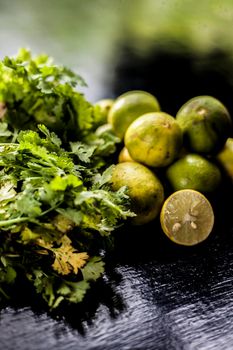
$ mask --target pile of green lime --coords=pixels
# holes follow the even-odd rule
[[[131,218],[132,224],[139,225],[145,224],[159,218],[162,230],[170,240],[180,245],[191,246],[204,241],[212,231],[215,217],[212,205],[208,195],[217,191],[227,175],[233,181],[233,152],[232,121],[226,106],[216,98],[211,96],[197,96],[186,102],[178,111],[176,116],[172,116],[162,111],[157,98],[146,91],[135,90],[126,92],[115,100],[103,100],[98,106],[104,106],[107,101],[108,108],[103,108],[105,128],[110,128],[121,140],[121,148],[118,154],[118,162],[115,166],[111,179],[113,191],[123,186],[127,187],[135,217]]]

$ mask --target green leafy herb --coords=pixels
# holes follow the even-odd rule
[[[16,58],[6,57],[0,64],[0,278],[0,291],[5,296],[9,296],[7,285],[14,284],[18,277],[25,278],[32,283],[36,290],[52,309],[64,301],[76,303],[81,301],[90,287],[104,272],[104,263],[99,255],[99,247],[107,240],[111,240],[111,234],[124,220],[133,215],[129,209],[129,199],[124,188],[116,192],[111,191],[110,181],[112,169],[110,157],[115,150],[118,140],[110,131],[100,136],[95,132],[98,122],[98,112],[74,87],[85,84],[82,78],[67,68],[55,65],[51,59],[44,54],[33,58],[28,50],[22,49]],[[94,249],[92,241],[96,242]]]
[[[1,144],[0,151],[1,164],[2,168],[0,175],[0,230],[4,248],[0,256],[5,260],[4,272],[1,276],[6,283],[9,279],[9,267],[16,266],[15,271],[22,269],[26,271],[26,275],[49,304],[54,307],[64,300],[81,300],[85,290],[89,288],[89,281],[94,281],[103,274],[103,263],[100,257],[93,257],[89,252],[89,247],[82,240],[82,231],[89,234],[97,240],[106,239],[121,221],[133,215],[128,209],[128,198],[124,189],[115,192],[111,191],[109,181],[111,172],[113,167],[109,167],[101,175],[94,167],[90,173],[90,168],[86,169],[81,161],[83,148],[79,147],[74,153],[66,151],[60,147],[60,141],[43,126],[39,126],[41,134],[31,130],[19,132],[18,143],[10,144]],[[76,283],[72,284],[64,277],[71,274],[79,276]],[[58,279],[62,286],[55,290]],[[14,256],[9,255],[9,250],[14,251]],[[47,266],[43,271],[42,266]],[[63,292],[65,287],[67,292]]]
[[[87,101],[82,93],[78,92],[74,87],[86,85],[83,79],[78,75],[66,67],[55,65],[52,59],[44,54],[33,58],[29,50],[21,49],[15,58],[6,57],[0,64],[0,120],[3,122],[0,125],[0,142],[15,141],[19,131],[23,129],[37,130],[37,124],[43,124],[56,133],[61,139],[63,144],[73,141],[83,141],[84,139],[87,144],[91,143],[91,149],[85,148],[87,156],[93,151],[93,144],[99,156],[109,155],[115,151],[115,144],[120,140],[110,132],[105,133],[105,135],[97,137],[94,132],[99,124],[99,109]]]

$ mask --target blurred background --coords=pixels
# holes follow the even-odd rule
[[[153,93],[157,96],[163,109],[168,112],[175,114],[182,103],[194,95],[210,94],[221,99],[233,113],[233,0],[205,0],[201,1],[191,0],[36,0],[0,0],[0,59],[7,55],[15,55],[20,47],[26,47],[31,49],[34,54],[46,53],[54,57],[55,62],[66,65],[82,75],[88,86],[84,92],[89,101],[94,102],[101,98],[115,97],[121,93],[130,89],[144,89]]]

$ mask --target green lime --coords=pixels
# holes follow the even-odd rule
[[[117,136],[121,139],[123,139],[125,133],[129,125],[137,118],[142,115],[146,113],[160,110],[160,107],[156,97],[147,92],[138,90],[133,90],[123,94],[118,97],[115,101],[109,113],[109,122],[113,125],[113,130]]]
[[[199,153],[213,154],[219,151],[223,146],[231,131],[232,125],[231,118],[225,106],[220,101],[213,97],[209,96],[197,96],[185,103],[178,112],[176,118],[184,134],[184,142],[190,150]]]
[[[169,182],[174,190],[189,189],[193,189],[204,193],[213,191],[217,188],[221,181],[221,173],[218,167],[214,164],[200,155],[196,154],[189,154],[179,159],[169,166],[166,171],[166,177],[168,178]]]
[[[160,181],[153,172],[146,167],[141,164],[134,162],[124,162],[116,165],[111,179],[113,190],[117,190],[123,186],[127,186],[128,190],[128,194],[131,200],[132,207],[132,211],[136,214],[136,217],[132,218],[132,223],[136,225],[141,225],[147,223],[151,221],[157,217],[160,211],[162,204],[164,200],[164,192],[163,187]]]
[[[114,102],[114,100],[112,99],[102,99],[98,101],[97,101],[94,105],[96,112],[96,113],[98,117],[98,125],[102,125],[108,123],[109,123],[108,118],[109,112]]]
[[[120,163],[125,162],[132,162],[134,161],[130,155],[126,147],[123,147],[119,154],[118,158],[118,162]]]
[[[175,118],[163,112],[157,112],[153,113],[147,113],[133,121],[127,130],[124,139],[126,148],[127,148],[131,157],[136,161],[151,167],[163,167],[169,165],[178,156],[182,143],[182,132]]]
[[[211,205],[207,198],[204,195],[197,191],[188,189],[175,192],[167,198],[163,205],[160,216],[161,225],[164,232],[170,240],[180,245],[191,246],[198,244],[206,239],[212,231],[214,223],[214,213]]]
[[[232,181],[233,179],[233,138],[228,138],[223,148],[217,155],[217,159],[225,172],[229,177]]]

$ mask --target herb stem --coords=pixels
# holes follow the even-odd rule
[[[0,293],[2,293],[2,294],[6,299],[10,299],[10,298],[4,291],[0,286]]]
[[[12,219],[6,220],[0,220],[0,227],[9,226],[13,224],[14,224],[27,221],[29,222],[33,222],[38,224],[37,220],[34,219],[29,217],[21,217],[19,218]],[[52,207],[45,211],[41,213],[38,217],[39,217],[43,216],[59,207],[62,202],[59,202],[56,206]]]
[[[27,217],[20,217],[22,218],[18,218],[6,220],[1,220],[0,223],[0,227],[11,225],[17,223],[28,221],[29,221],[29,218]]]
[[[52,211],[57,209],[62,203],[62,201],[56,204],[56,205],[50,208],[45,211],[42,212],[39,216],[39,217],[43,216]]]
[[[15,129],[13,135],[11,142],[11,143],[15,143],[15,142],[17,138],[19,133],[18,129]]]

